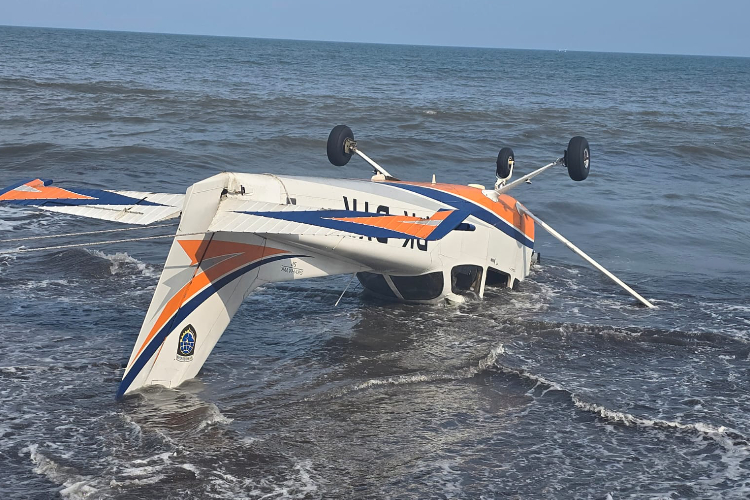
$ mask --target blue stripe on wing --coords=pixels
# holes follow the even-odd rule
[[[534,241],[526,236],[523,232],[501,217],[495,214],[483,207],[461,197],[435,189],[407,184],[386,182],[384,184],[417,193],[453,207],[458,211],[465,212],[497,228],[501,231],[529,248],[534,249]]]
[[[332,220],[336,218],[371,217],[381,217],[389,214],[363,212],[344,210],[310,210],[312,211],[270,212],[237,212],[245,214],[306,224],[329,229],[338,230],[368,237],[383,238],[413,238],[413,236],[396,231],[352,222]]]
[[[398,231],[351,221],[333,220],[343,218],[373,218],[390,216],[390,214],[363,212],[348,210],[311,210],[309,211],[296,211],[284,212],[276,211],[258,212],[242,211],[238,213],[306,224],[318,227],[346,232],[368,237],[381,238],[415,239],[414,235]],[[460,211],[455,211],[439,224],[431,234],[424,239],[428,241],[434,241],[442,238],[459,225],[470,214]]]

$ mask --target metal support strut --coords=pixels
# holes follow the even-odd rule
[[[527,182],[531,179],[539,175],[551,167],[563,164],[563,158],[558,158],[557,160],[542,167],[508,184],[500,186],[495,189],[496,194],[500,194],[504,193],[525,182]]]
[[[636,292],[630,287],[573,244],[568,240],[540,219],[518,202],[516,205],[518,211],[527,215],[533,219],[536,223],[551,235],[560,241],[577,254],[624,289],[630,294],[650,309],[656,307],[649,301]],[[552,166],[553,164],[548,165]]]
[[[388,178],[394,178],[386,170],[365,154],[358,149],[356,141],[347,138],[344,144],[344,149],[345,153],[355,153],[358,155],[374,168],[375,172],[380,174]]]

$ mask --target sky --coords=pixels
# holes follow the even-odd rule
[[[307,0],[0,0],[0,25],[29,26],[290,39],[482,47],[710,55],[750,56],[750,0],[598,0],[463,0]]]

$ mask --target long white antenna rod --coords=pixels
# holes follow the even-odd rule
[[[115,229],[91,231],[72,233],[32,236],[28,237],[14,238],[0,240],[0,243],[14,242],[23,241],[44,239],[77,236],[99,234],[139,230],[164,227],[177,226],[177,221],[172,223],[148,226],[149,225],[144,225],[136,227],[120,228]]]
[[[642,303],[649,308],[654,308],[655,306],[606,269],[560,234],[540,219],[518,202],[516,205],[518,211],[524,213],[530,217],[545,230],[551,235],[560,241],[577,254],[619,285]]]
[[[169,234],[167,235],[163,235],[146,237],[122,239],[93,242],[68,244],[52,246],[14,249],[15,250],[0,251],[0,255],[8,255],[20,253],[24,253],[63,249],[85,247],[92,246],[107,245],[117,243],[121,243],[171,238],[175,238],[175,234]],[[185,233],[178,236],[205,234],[207,233]]]

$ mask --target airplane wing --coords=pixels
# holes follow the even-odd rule
[[[355,235],[380,238],[423,239],[428,241],[440,239],[454,229],[465,230],[474,230],[473,226],[463,223],[470,212],[458,210],[441,210],[426,218],[403,215],[394,215],[346,210],[334,210],[233,199],[223,201],[208,231],[243,232],[261,234],[328,236]]]
[[[240,232],[273,235],[322,235],[333,236],[352,235],[381,238],[420,239],[429,241],[441,239],[452,230],[474,230],[473,226],[464,222],[470,213],[464,210],[441,210],[426,218],[403,215],[395,215],[336,209],[329,209],[244,200],[230,197],[222,201],[208,231]],[[119,191],[77,188],[60,188],[51,185],[52,181],[37,178],[18,182],[0,191],[0,202],[19,205],[34,206],[44,210],[129,224],[143,225],[180,216],[186,195],[128,191]]]
[[[127,191],[117,191],[76,188],[67,189],[51,186],[52,181],[37,178],[19,182],[0,190],[0,202],[18,205],[34,206],[45,210],[130,224],[144,225],[179,216],[182,210],[185,195]]]

